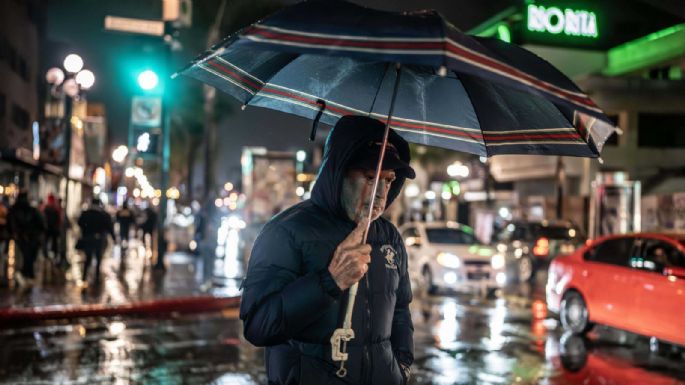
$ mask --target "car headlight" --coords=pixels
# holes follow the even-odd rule
[[[437,262],[444,267],[453,268],[455,269],[460,267],[461,265],[461,260],[456,255],[449,253],[439,253],[437,257]]]
[[[500,269],[504,267],[505,265],[505,259],[503,255],[501,254],[497,254],[492,257],[491,261],[491,265],[493,269]]]

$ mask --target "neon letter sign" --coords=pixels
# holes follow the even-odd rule
[[[547,7],[530,4],[528,7],[528,15],[527,27],[529,31],[556,34],[562,33],[568,36],[577,36],[597,38],[598,36],[597,22],[595,13],[583,10],[576,10],[566,9],[563,11],[557,7]]]

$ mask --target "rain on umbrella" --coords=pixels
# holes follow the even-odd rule
[[[318,121],[333,125],[340,117],[350,114],[371,116],[386,123],[385,137],[376,173],[375,193],[389,128],[393,128],[407,141],[485,156],[501,154],[532,154],[598,157],[606,139],[617,129],[587,95],[552,65],[525,49],[498,40],[465,35],[434,11],[397,13],[374,10],[343,1],[311,0],[288,7],[230,36],[196,59],[180,73],[197,79],[232,95],[246,105],[270,108],[313,119],[312,138]],[[341,362],[340,376],[345,376],[346,344],[354,335],[351,326],[351,313],[357,289],[355,284],[350,290],[347,310],[343,325],[332,337],[332,359]]]

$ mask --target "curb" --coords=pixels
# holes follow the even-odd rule
[[[27,321],[87,317],[106,317],[118,315],[145,314],[152,314],[177,312],[181,313],[218,311],[230,308],[238,308],[240,301],[240,297],[191,296],[136,302],[117,305],[98,304],[78,305],[54,305],[38,307],[16,308],[0,308],[0,323],[8,322]]]

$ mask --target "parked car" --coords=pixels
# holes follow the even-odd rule
[[[596,323],[655,338],[662,341],[685,346],[685,319],[681,310],[685,307],[685,234],[673,235],[650,233],[639,233],[630,235],[618,235],[601,238],[578,250],[571,255],[558,257],[551,262],[546,289],[548,309],[559,314],[563,328],[576,334],[584,334]]]
[[[521,281],[533,280],[538,271],[544,271],[548,266],[550,261],[560,255],[569,254],[575,251],[585,240],[579,228],[569,221],[512,221],[506,225],[497,238],[499,243],[498,249],[510,258],[517,259],[521,268],[519,272],[519,277]]]
[[[413,283],[420,289],[432,294],[441,289],[447,289],[456,291],[475,290],[487,290],[490,294],[507,283],[507,264],[504,255],[498,252],[496,248],[485,245],[478,241],[470,227],[452,222],[412,222],[399,227],[404,240],[409,257],[409,272]]]

